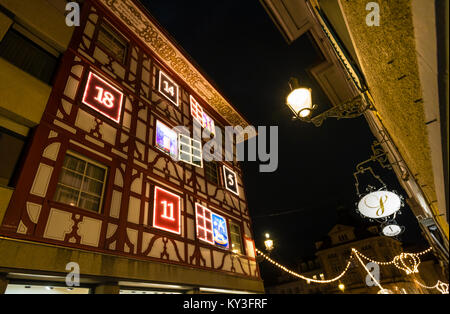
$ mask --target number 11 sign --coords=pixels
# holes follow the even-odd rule
[[[182,233],[181,232],[181,227],[180,208],[181,198],[177,195],[155,186],[154,202],[153,221],[153,227],[166,231],[178,234]]]
[[[124,94],[119,90],[94,73],[90,71],[82,101],[86,105],[109,118],[117,123],[120,123],[121,112]]]

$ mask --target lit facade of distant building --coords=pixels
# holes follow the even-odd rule
[[[359,229],[346,225],[336,224],[324,240],[316,242],[316,259],[300,262],[295,271],[306,277],[321,280],[327,280],[338,276],[345,268],[353,248],[370,258],[384,262],[380,257],[392,258],[404,251],[401,242],[395,239],[379,235],[379,231],[377,226]],[[266,288],[267,293],[278,294],[337,294],[341,293],[356,294],[377,294],[381,289],[374,283],[370,286],[366,285],[368,274],[355,257],[350,267],[343,277],[337,282],[321,284],[295,278],[288,274],[280,277],[280,283]],[[416,283],[415,279],[422,283],[434,285],[438,280],[442,280],[444,276],[442,269],[437,261],[424,258],[419,267],[419,273],[410,275],[392,265],[380,266],[380,283],[383,288],[391,291],[395,294],[418,294],[441,293],[438,291],[425,289]],[[344,292],[338,288],[340,284],[344,285]]]

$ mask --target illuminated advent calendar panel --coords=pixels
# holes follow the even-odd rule
[[[159,73],[159,85],[158,89],[161,94],[165,96],[168,100],[177,106],[178,106],[179,86],[163,72],[161,70]]]
[[[181,220],[180,216],[181,206],[181,198],[175,194],[158,187],[155,187],[154,201],[153,220],[153,227],[166,231],[174,233],[181,234]]]
[[[202,107],[192,95],[190,97],[191,113],[192,117],[204,128],[208,130],[211,134],[215,134],[215,125],[214,120],[211,119],[204,111]]]
[[[197,203],[196,206],[197,233],[197,237],[201,240],[202,240],[211,244],[214,244],[213,228],[212,221],[212,214],[210,210],[203,206]]]
[[[238,190],[238,186],[236,173],[230,169],[224,166],[223,168],[224,180],[225,188],[229,191],[237,195],[239,195]]]
[[[94,73],[90,72],[86,85],[82,101],[86,105],[114,121],[118,123],[120,122],[124,94],[122,92]]]

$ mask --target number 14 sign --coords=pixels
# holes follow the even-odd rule
[[[114,121],[118,124],[120,122],[121,112],[124,94],[119,90],[94,73],[90,72],[87,82],[82,101],[86,105]]]
[[[181,220],[180,216],[181,202],[181,198],[177,195],[158,187],[155,187],[154,202],[153,223],[153,227],[166,231],[178,234],[181,234]]]

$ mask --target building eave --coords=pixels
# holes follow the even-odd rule
[[[179,48],[178,46],[146,11],[144,7],[136,0],[122,0],[116,1],[98,0],[102,5],[114,15],[133,32],[135,36],[145,44],[170,70],[179,75],[182,80],[214,110],[232,126],[240,126],[244,128],[250,124],[237,110],[213,85],[190,60],[186,53]]]

